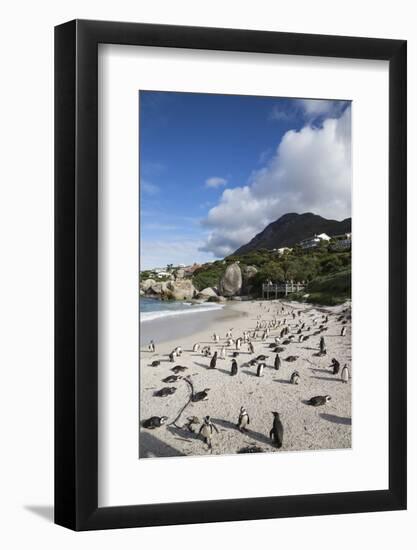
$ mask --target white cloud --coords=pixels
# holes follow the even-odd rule
[[[206,179],[205,183],[206,187],[211,188],[216,188],[227,185],[227,181],[225,178],[219,177],[211,177],[207,179]]]
[[[186,264],[199,263],[203,263],[212,259],[211,254],[205,253],[200,250],[203,245],[203,241],[199,239],[187,239],[180,236],[175,236],[170,239],[157,239],[147,240],[141,245],[140,262],[140,270],[166,266],[166,265],[172,263],[175,265],[182,263]]]
[[[299,131],[289,130],[283,137],[272,159],[261,169],[253,172],[247,186],[224,190],[218,204],[210,210],[203,224],[210,232],[208,239],[200,249],[217,257],[225,256],[247,242],[270,223],[286,213],[293,212],[311,212],[333,219],[343,219],[351,215],[351,154],[350,107],[348,107],[340,118],[327,118],[319,128],[307,125]]]
[[[156,185],[146,180],[141,179],[141,183],[140,186],[142,192],[148,195],[153,196],[159,193],[159,187]]]
[[[311,116],[313,117],[323,115],[328,115],[332,113],[336,106],[338,102],[326,100],[310,99],[303,99],[298,101],[307,116]]]

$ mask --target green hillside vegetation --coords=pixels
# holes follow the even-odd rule
[[[302,299],[303,294],[310,294],[308,301],[326,304],[339,303],[349,298],[351,293],[351,251],[331,251],[324,241],[318,248],[311,250],[302,250],[299,246],[295,246],[292,251],[287,251],[281,255],[276,252],[264,249],[254,250],[241,255],[233,255],[221,260],[205,264],[193,274],[193,283],[198,290],[212,286],[217,286],[228,264],[238,261],[242,268],[246,266],[255,266],[259,271],[251,281],[252,288],[251,293],[255,296],[261,296],[262,284],[269,280],[276,283],[292,280],[296,282],[307,282],[307,289],[300,295],[292,295],[292,297]]]

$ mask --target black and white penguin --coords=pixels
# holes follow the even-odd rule
[[[260,377],[262,376],[265,365],[265,363],[260,363],[257,368],[257,376]]]
[[[272,429],[270,431],[270,437],[275,443],[278,448],[281,448],[283,444],[283,440],[284,430],[278,412],[272,412],[272,413],[274,417]]]
[[[210,364],[210,369],[214,369],[216,368],[216,364],[217,360],[218,352],[216,351],[211,359]]]
[[[213,435],[213,431],[216,431],[216,433],[220,433],[217,427],[212,423],[209,415],[207,415],[204,419],[204,421],[199,431],[199,434],[203,437],[204,441],[208,446],[211,450],[212,444],[211,440]]]
[[[243,406],[240,409],[237,426],[238,428],[241,432],[246,431],[246,426],[250,423],[250,419],[246,410]]]
[[[269,357],[264,355],[260,355],[255,359],[258,361],[264,361]]]
[[[200,348],[200,344],[199,343],[195,343],[197,344],[194,344],[193,348],[193,352],[198,352]]]
[[[238,367],[237,363],[235,359],[232,360],[231,369],[231,376],[234,376],[238,374]]]
[[[308,402],[309,405],[314,406],[320,406],[324,405],[330,401],[331,399],[332,398],[328,395],[324,395],[326,396],[316,396],[311,398]]]
[[[332,363],[331,366],[333,369],[333,375],[337,375],[339,372],[340,368],[340,364],[334,357],[331,362]]]
[[[252,342],[249,342],[248,346],[249,352],[250,354],[254,354],[255,352],[254,346]]]
[[[324,354],[326,351],[326,346],[325,341],[323,336],[321,336],[320,341],[320,353]]]
[[[162,380],[162,382],[167,383],[173,383],[182,378],[181,376],[174,375],[170,375]]]
[[[159,366],[160,365],[160,361],[158,360],[154,360],[151,364],[150,366],[155,367]]]
[[[208,400],[208,393],[210,390],[211,389],[207,388],[203,390],[194,394],[192,398],[192,401],[195,402]]]
[[[178,365],[176,365],[176,366],[170,369],[170,370],[176,374],[180,373],[178,372],[183,372],[189,368],[184,366]]]
[[[285,361],[290,362],[295,362],[298,358],[300,356],[288,356],[285,360]]]
[[[220,351],[220,357],[221,359],[225,359],[226,355],[226,349],[223,345]]]
[[[349,370],[346,364],[345,364],[341,372],[341,378],[343,382],[344,383],[348,383],[349,379]]]
[[[290,383],[294,385],[298,385],[300,379],[300,375],[299,375],[298,371],[294,371],[291,376],[290,381]]]
[[[175,360],[177,356],[175,352],[176,351],[172,351],[169,355],[169,361],[171,362],[175,362]]]
[[[346,334],[346,326],[343,326],[341,330],[341,334],[340,334],[343,338]]]
[[[281,365],[281,360],[278,353],[277,353],[275,357],[274,364],[274,366],[275,370],[279,370],[279,369]]]
[[[155,345],[153,340],[151,340],[148,346],[148,350],[153,353],[155,352]]]
[[[154,394],[154,396],[161,397],[165,397],[171,395],[176,392],[176,388],[174,387],[165,387],[160,390],[156,391]]]
[[[143,421],[142,426],[147,429],[153,429],[158,428],[165,424],[168,418],[167,416],[163,416],[161,417],[157,416],[153,416]]]
[[[174,351],[178,358],[179,357],[181,356],[183,351],[181,346],[177,346],[174,350]]]

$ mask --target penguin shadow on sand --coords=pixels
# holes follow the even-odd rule
[[[245,431],[241,432],[240,431],[236,423],[226,420],[218,418],[212,418],[213,423],[224,428],[228,430],[233,430],[238,431],[243,435],[248,437],[261,443],[271,445],[271,440],[265,435],[259,432],[257,432],[249,428],[245,429]]]
[[[285,384],[291,385],[291,381],[286,379],[274,379],[274,382]]]
[[[189,443],[192,440],[196,440],[201,439],[198,433],[196,433],[192,432],[185,427],[183,428],[179,427],[175,425],[169,425],[168,427],[167,425],[167,430],[177,437],[176,438],[177,440]]]
[[[248,370],[250,369],[257,368],[255,367],[249,367],[246,369],[242,370],[243,373],[249,376],[252,376],[257,377],[257,375],[256,370]]]
[[[149,458],[182,456],[186,456],[184,453],[178,450],[162,441],[156,436],[146,431],[141,431],[139,437],[139,458]]]
[[[197,366],[202,367],[208,370],[213,370],[215,369],[210,369],[210,365],[208,364],[198,362],[194,361],[193,364]]]
[[[352,424],[352,420],[348,417],[344,417],[332,414],[324,413],[319,413],[319,416],[324,419],[330,422],[331,422],[344,425],[350,425]]]
[[[343,381],[339,376],[338,378],[336,374],[335,377],[325,376],[310,376],[310,378],[315,379],[328,381],[337,382],[343,382]],[[330,374],[329,372],[328,374]]]

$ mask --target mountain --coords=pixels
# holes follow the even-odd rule
[[[289,213],[284,215],[274,222],[270,223],[264,230],[255,236],[252,240],[235,251],[232,255],[241,255],[248,252],[262,248],[267,249],[274,249],[284,247],[291,247],[303,240],[316,234],[325,233],[330,236],[351,232],[351,218],[340,221],[326,219],[318,215],[311,213],[298,214],[294,213]]]

